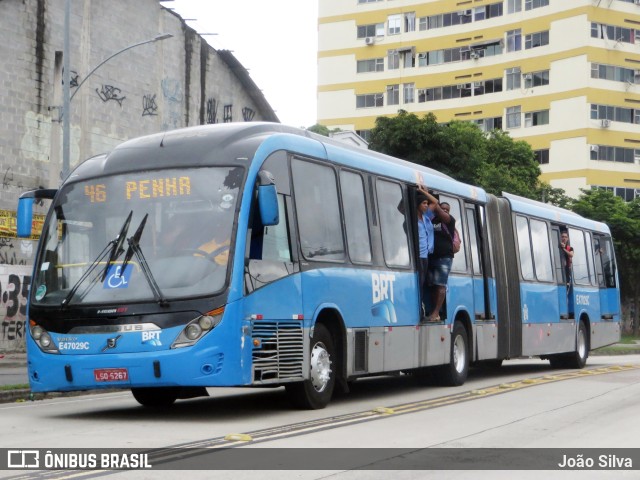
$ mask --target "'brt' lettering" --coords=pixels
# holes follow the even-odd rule
[[[393,287],[395,279],[395,274],[382,274],[372,273],[372,295],[374,304],[383,300],[388,299],[393,303],[394,297]]]

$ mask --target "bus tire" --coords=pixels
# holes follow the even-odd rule
[[[305,409],[321,409],[326,407],[331,399],[336,381],[337,363],[337,357],[332,338],[326,327],[322,324],[316,324],[311,342],[310,353],[310,378],[301,382],[289,383],[285,388],[290,401],[296,408]]]
[[[467,332],[461,322],[455,322],[453,328],[450,351],[450,359],[448,364],[436,367],[435,372],[439,384],[447,386],[458,386],[463,384],[467,377],[469,366],[469,353]]]
[[[180,389],[176,387],[152,387],[150,388],[132,388],[131,391],[135,399],[143,406],[153,408],[170,407],[176,400],[180,392]]]
[[[577,350],[571,353],[554,355],[550,356],[549,359],[551,367],[557,369],[565,368],[570,369],[582,369],[586,364],[589,353],[589,348],[586,324],[581,320],[578,327],[576,349]]]

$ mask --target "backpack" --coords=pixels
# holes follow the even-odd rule
[[[458,230],[454,228],[454,234],[452,238],[453,249],[453,253],[455,254],[459,252],[461,247],[461,241]]]

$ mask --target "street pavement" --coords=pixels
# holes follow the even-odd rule
[[[58,397],[62,395],[77,395],[84,392],[70,392],[65,394],[57,393],[53,393],[32,395],[28,387],[28,381],[26,353],[0,353],[0,403],[4,403],[28,400]],[[640,347],[640,341],[637,340],[635,344],[617,344],[618,347],[625,347],[636,350]],[[598,353],[590,352],[591,356]]]

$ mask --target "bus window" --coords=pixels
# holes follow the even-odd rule
[[[609,288],[616,288],[616,264],[613,252],[613,247],[611,242],[611,238],[602,238],[600,245],[602,250],[601,255],[605,281],[606,286]]]
[[[480,259],[480,254],[477,235],[477,227],[475,219],[475,211],[471,208],[467,208],[466,210],[470,244],[471,259],[473,270],[473,275],[481,275],[482,273]]]
[[[590,283],[593,285],[597,285],[597,280],[595,272],[593,255],[595,253],[592,247],[593,243],[592,240],[592,236],[590,232],[585,232],[586,245],[590,247],[586,249],[586,255],[588,266],[590,278]]]
[[[535,280],[533,266],[533,260],[531,252],[531,245],[529,233],[529,226],[526,218],[518,215],[516,219],[517,237],[521,270],[522,276],[524,280]]]
[[[530,224],[534,259],[535,273],[538,281],[547,282],[553,281],[553,272],[551,262],[550,241],[546,223],[535,219],[531,219]]]
[[[586,285],[590,285],[589,271],[587,261],[587,252],[585,246],[585,240],[583,231],[571,228],[569,231],[569,241],[574,250],[574,254],[572,260],[574,280],[576,284]]]
[[[593,241],[593,246],[595,261],[595,268],[597,280],[597,285],[601,288],[605,288],[605,282],[603,270],[603,249],[601,245],[600,238],[599,236],[594,236]]]
[[[303,256],[309,260],[318,261],[342,261],[345,257],[345,252],[335,170],[331,167],[293,158],[291,164],[301,248]]]
[[[369,233],[363,181],[361,175],[352,172],[342,170],[340,174],[341,192],[348,248],[350,259],[355,263],[371,263],[372,259],[370,238]]]
[[[445,202],[450,204],[450,213],[456,221],[455,226],[459,233],[461,241],[460,251],[456,254],[454,256],[451,269],[458,272],[467,272],[467,265],[465,247],[463,229],[463,223],[459,201],[453,197],[449,197],[444,195],[440,195],[439,203]]]
[[[404,206],[404,202],[401,185],[383,180],[377,180],[377,201],[382,235],[383,249],[386,264],[390,266],[406,267],[410,266],[409,246],[407,233],[404,224],[406,220],[405,217],[398,208],[399,205]],[[406,211],[405,207],[402,211]]]

